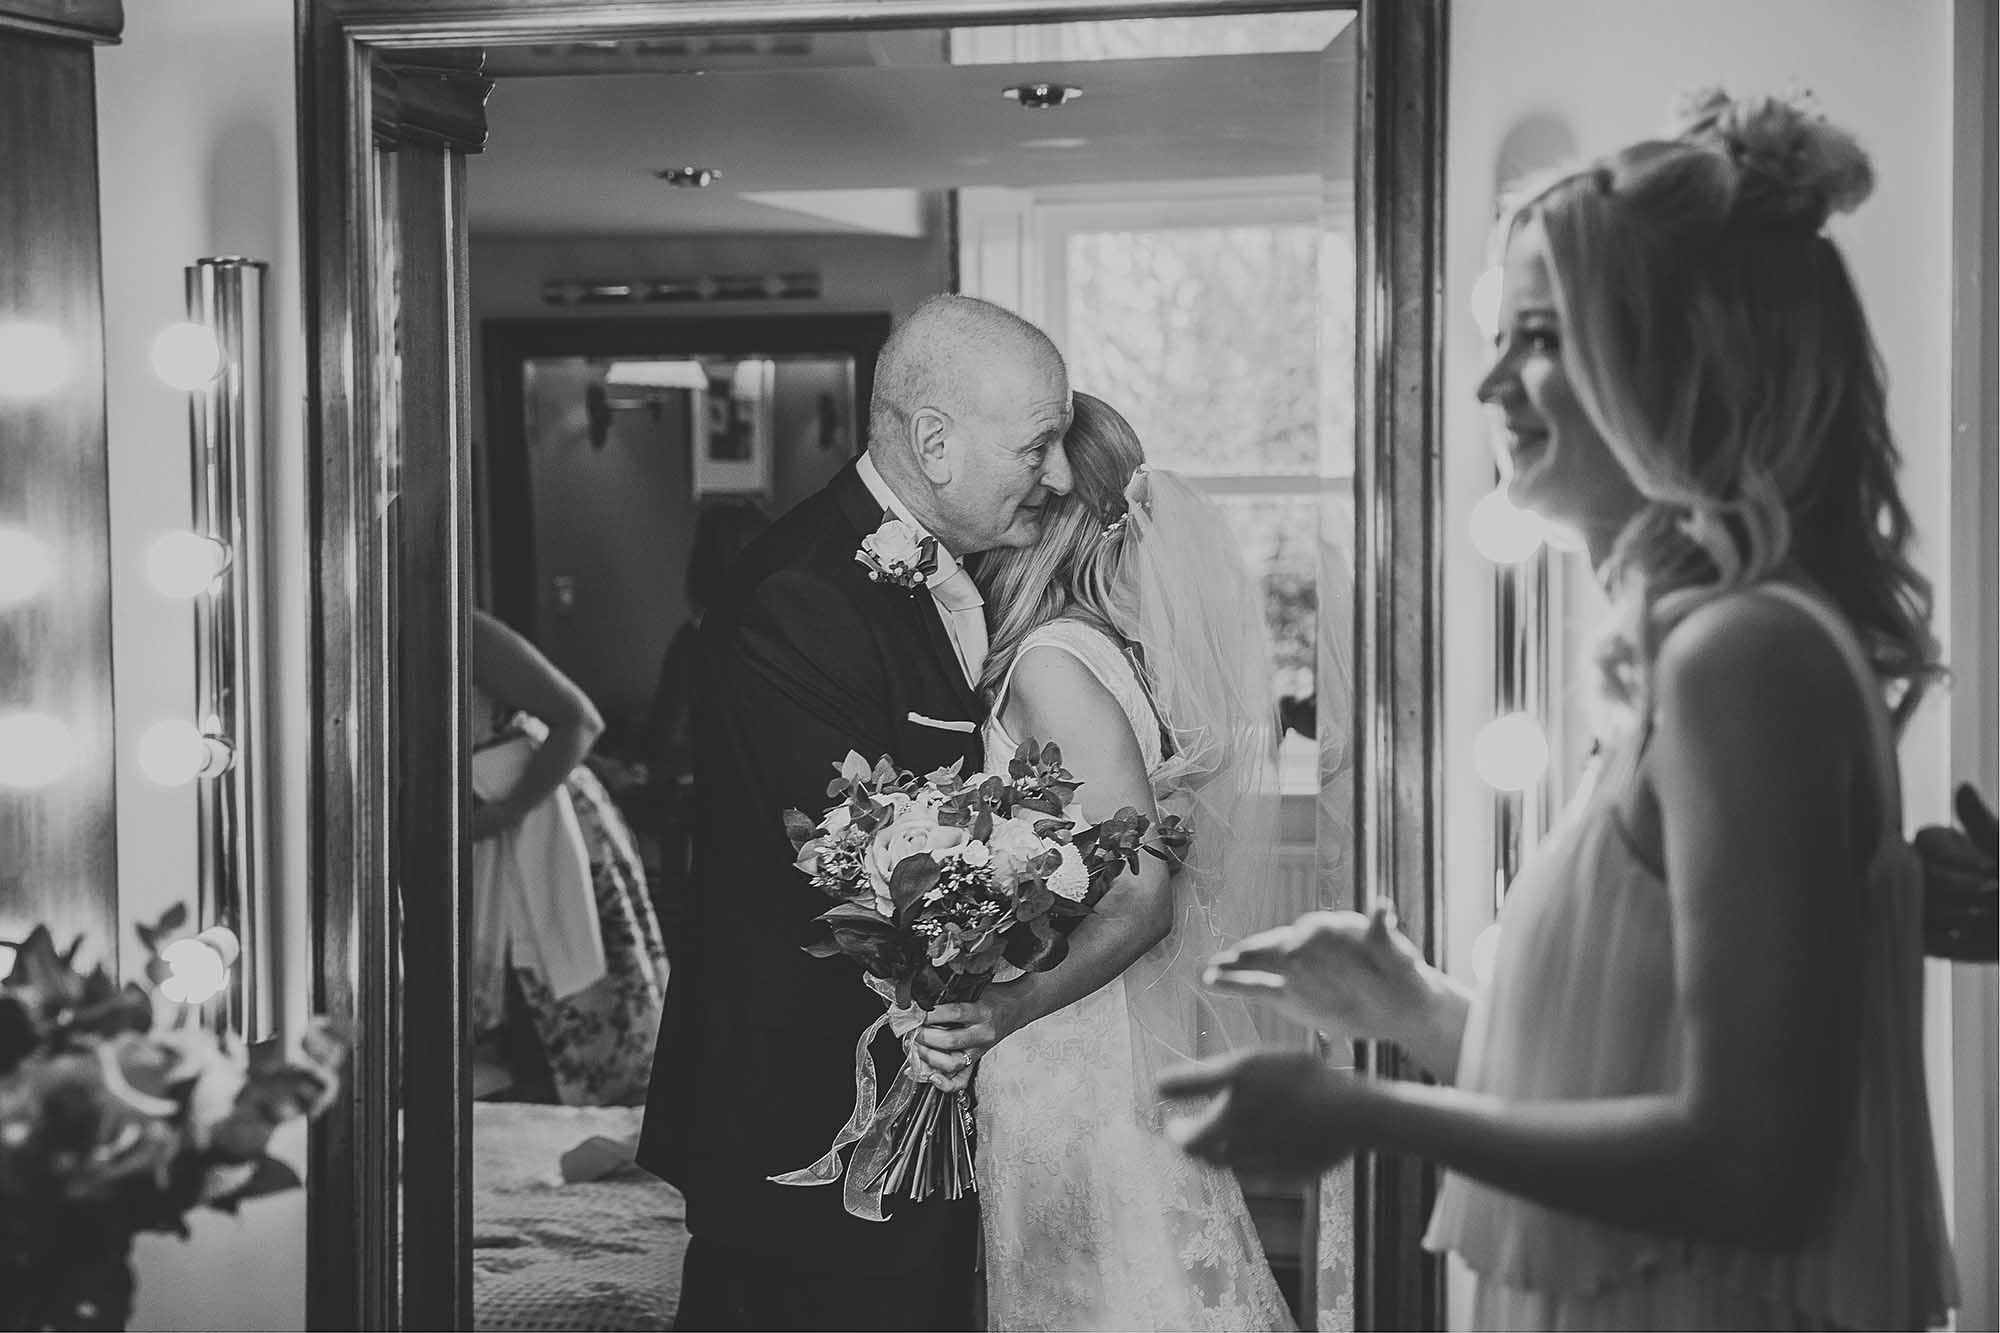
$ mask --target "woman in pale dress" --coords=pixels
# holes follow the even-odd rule
[[[1385,912],[1314,916],[1220,955],[1216,985],[1272,998],[1314,1021],[1401,1044],[1452,1088],[1350,1078],[1311,1062],[1267,1055],[1175,1071],[1166,1090],[1220,1097],[1173,1128],[1197,1159],[1237,1165],[1316,1170],[1363,1149],[1412,1152],[1449,1168],[1427,1244],[1460,1254],[1478,1278],[1471,1323],[1483,1328],[1922,1328],[1942,1322],[1955,1297],[1922,1071],[1921,874],[1902,829],[1894,737],[1937,673],[1928,585],[1912,566],[1879,365],[1854,289],[1825,223],[1870,192],[1870,166],[1852,138],[1795,104],[1710,95],[1697,104],[1680,139],[1638,144],[1535,191],[1510,218],[1496,356],[1479,395],[1495,411],[1514,502],[1579,530],[1614,610],[1598,653],[1602,751],[1585,788],[1506,897],[1490,979],[1475,994],[1423,961]]]
[[[473,903],[474,953],[467,1006],[475,1037],[501,1059],[514,1099],[552,1099],[568,1105],[632,1104],[644,1098],[663,1004],[668,960],[631,829],[584,760],[604,725],[588,696],[523,636],[489,614],[473,612],[471,641],[474,883],[482,894],[492,885],[486,865],[533,813],[559,802],[566,810],[549,826],[576,844],[571,859],[588,882],[580,886],[587,898],[566,921],[595,938],[561,942],[572,952],[580,948],[600,958],[595,980],[579,990],[562,989],[485,924],[502,925],[501,908],[488,900]],[[556,892],[552,883],[536,883],[530,890],[542,896]],[[499,790],[487,788],[488,775],[496,776]]]
[[[1270,900],[1277,730],[1261,604],[1219,510],[1173,474],[1150,471],[1129,424],[1100,400],[1078,393],[1065,447],[1075,481],[1072,494],[1052,499],[1039,545],[988,557],[980,571],[992,634],[981,687],[992,705],[985,737],[988,768],[1002,772],[1023,739],[1055,743],[1079,780],[1083,816],[1095,822],[1130,806],[1149,816],[1179,812],[1196,830],[1188,864],[1172,872],[1151,856],[1121,878],[1071,937],[1068,957],[1054,969],[994,985],[978,1004],[938,1006],[916,1043],[941,1085],[965,1086],[976,1062],[977,1162],[989,1328],[1093,1330],[1290,1329],[1293,1325],[1234,1175],[1188,1160],[1159,1134],[1164,1109],[1153,1090],[1154,1074],[1171,1063],[1255,1038],[1247,1006],[1204,996],[1199,971],[1207,955]]]

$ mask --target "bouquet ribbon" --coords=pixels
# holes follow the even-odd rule
[[[812,1186],[831,1184],[844,1178],[844,1206],[850,1214],[870,1221],[887,1221],[877,1166],[891,1148],[884,1141],[887,1128],[919,1088],[907,1060],[882,1104],[877,1105],[876,1075],[870,1045],[885,1026],[903,1041],[924,1024],[924,1011],[914,1006],[896,1006],[893,988],[871,975],[865,981],[889,1008],[860,1034],[855,1047],[855,1103],[848,1119],[835,1136],[825,1154],[805,1168],[767,1177],[771,1182],[783,1185]],[[843,1173],[841,1150],[860,1142],[851,1166]]]

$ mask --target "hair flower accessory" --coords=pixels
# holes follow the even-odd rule
[[[888,583],[908,591],[920,586],[938,566],[938,539],[891,514],[887,514],[876,531],[864,537],[854,557],[866,570],[870,581]]]

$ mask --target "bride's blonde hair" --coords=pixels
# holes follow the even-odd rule
[[[1122,415],[1099,398],[1080,392],[1073,394],[1073,421],[1062,443],[1074,479],[1071,492],[1046,502],[1042,539],[1031,547],[995,550],[976,558],[974,572],[986,598],[990,629],[988,654],[979,685],[982,695],[993,703],[1025,636],[1041,625],[1063,616],[1084,620],[1118,639],[1115,591],[1124,535],[1125,489],[1146,456],[1135,431]]]
[[[1597,651],[1603,696],[1631,717],[1649,711],[1656,649],[1672,627],[1703,603],[1772,575],[1789,561],[1831,597],[1855,629],[1902,722],[1940,671],[1931,630],[1932,589],[1907,556],[1912,523],[1895,481],[1900,459],[1888,427],[1881,362],[1841,253],[1823,229],[1830,215],[1857,207],[1873,189],[1872,167],[1852,137],[1792,101],[1708,93],[1691,102],[1678,139],[1638,143],[1537,189],[1512,211],[1511,231],[1535,222],[1542,229],[1564,341],[1564,362],[1582,408],[1647,502],[1620,533],[1601,574],[1614,600],[1613,620]]]

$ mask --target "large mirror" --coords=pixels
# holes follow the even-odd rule
[[[687,1235],[679,1192],[631,1164],[645,1100],[675,1095],[648,1073],[655,1029],[683,953],[698,869],[681,661],[713,565],[848,469],[864,445],[874,359],[894,322],[936,291],[964,291],[1011,309],[1049,333],[1073,383],[1124,411],[1154,463],[1185,474],[1221,508],[1259,591],[1281,726],[1277,920],[1395,888],[1415,936],[1429,932],[1427,657],[1429,449],[1393,450],[1431,428],[1425,185],[1391,204],[1385,178],[1435,183],[1434,10],[1393,17],[1351,4],[1102,4],[1051,20],[1046,6],[871,5],[861,26],[835,6],[668,6],[649,24],[632,6],[512,5],[505,21],[431,13],[359,24],[334,3],[315,16],[312,122],[336,169],[319,181],[322,523],[324,711],[351,741],[324,787],[327,992],[378,1036],[320,1159],[345,1165],[315,1198],[317,1317],[374,1325],[672,1327]],[[1241,1178],[1256,1253],[1299,1327],[1343,1328],[1435,1319],[1435,1270],[1415,1255],[1426,1182],[1367,1165],[1313,1182]],[[504,906],[483,806],[545,751],[573,744],[559,823],[580,853]],[[355,58],[375,65],[372,143],[338,114]],[[359,219],[360,273],[341,272],[337,232]],[[1263,1014],[1263,1040],[1301,1045],[1323,1039]]]

